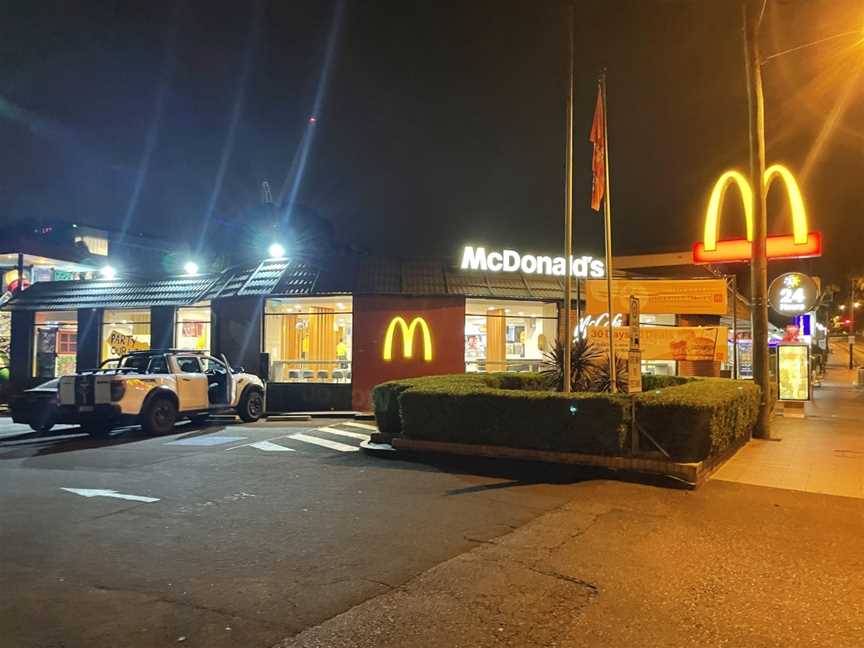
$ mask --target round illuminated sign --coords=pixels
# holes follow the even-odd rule
[[[774,311],[782,315],[794,316],[808,312],[816,305],[819,295],[819,290],[817,284],[810,276],[801,273],[794,272],[781,275],[772,281],[768,293],[768,301]]]

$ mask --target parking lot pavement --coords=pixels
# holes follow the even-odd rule
[[[573,471],[484,463],[423,464],[367,456],[358,449],[371,430],[368,424],[351,420],[315,420],[308,422],[240,424],[178,425],[174,434],[150,438],[136,429],[120,430],[107,439],[93,439],[72,428],[44,435],[26,434],[0,439],[0,578],[5,596],[0,598],[0,635],[21,647],[117,645],[128,646],[268,646],[403,583],[424,570],[502,534],[567,501],[575,491]]]

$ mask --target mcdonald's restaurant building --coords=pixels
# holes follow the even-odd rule
[[[353,256],[342,256],[317,264],[269,259],[256,266],[230,270],[217,275],[179,276],[157,279],[126,279],[40,282],[17,294],[3,308],[12,312],[10,370],[13,389],[25,388],[58,375],[95,367],[105,360],[133,350],[153,348],[192,348],[225,355],[231,363],[266,378],[269,411],[363,411],[371,409],[371,388],[386,380],[423,375],[483,371],[536,371],[562,331],[558,316],[563,303],[563,277],[524,271],[498,272],[493,268],[463,269],[456,263]],[[643,371],[719,375],[722,362],[662,360],[644,363]],[[718,324],[723,317],[668,314],[647,316],[652,324]],[[603,268],[586,266],[586,276],[602,276]]]

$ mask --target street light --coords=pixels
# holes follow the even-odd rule
[[[276,241],[269,246],[268,251],[269,257],[275,259],[281,259],[285,258],[285,248]]]
[[[197,275],[199,271],[198,265],[193,261],[187,261],[184,266],[184,273],[187,275]]]
[[[113,267],[109,265],[106,265],[101,268],[100,273],[104,279],[111,280],[115,278],[117,273]]]

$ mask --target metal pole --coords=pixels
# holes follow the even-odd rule
[[[751,291],[753,306],[752,335],[753,371],[754,381],[761,389],[760,404],[754,436],[761,438],[770,438],[770,407],[771,401],[768,342],[767,283],[767,256],[766,252],[767,224],[765,189],[763,181],[765,166],[764,100],[758,42],[760,12],[756,6],[752,12],[748,12],[748,2],[744,0],[742,4],[744,24],[744,38],[748,92],[749,141],[750,147],[750,180],[754,195],[754,211],[753,238],[751,250]]]
[[[606,96],[606,74],[604,69],[600,82],[602,97],[603,112],[604,144],[605,190],[604,204],[605,208],[605,247],[607,287],[608,332],[609,338],[609,361],[610,391],[614,394],[617,390],[616,367],[616,360],[614,352],[613,321],[614,316],[612,306],[612,276],[613,272],[612,251],[611,206],[610,163],[608,152],[608,116]]]
[[[733,319],[733,370],[732,375],[733,379],[738,379],[738,337],[737,314],[737,275],[732,275],[732,297]]]
[[[855,279],[850,277],[850,300],[849,304],[850,310],[850,327],[848,340],[849,346],[849,368],[850,370],[854,369],[854,356],[855,334]]]
[[[569,69],[567,109],[567,133],[565,171],[565,248],[566,272],[564,298],[563,380],[563,393],[570,393],[572,384],[571,368],[572,323],[571,316],[573,278],[571,262],[572,258],[572,213],[573,191],[572,179],[573,149],[573,103],[575,66],[574,55],[574,11],[571,4],[568,9],[568,47]]]

